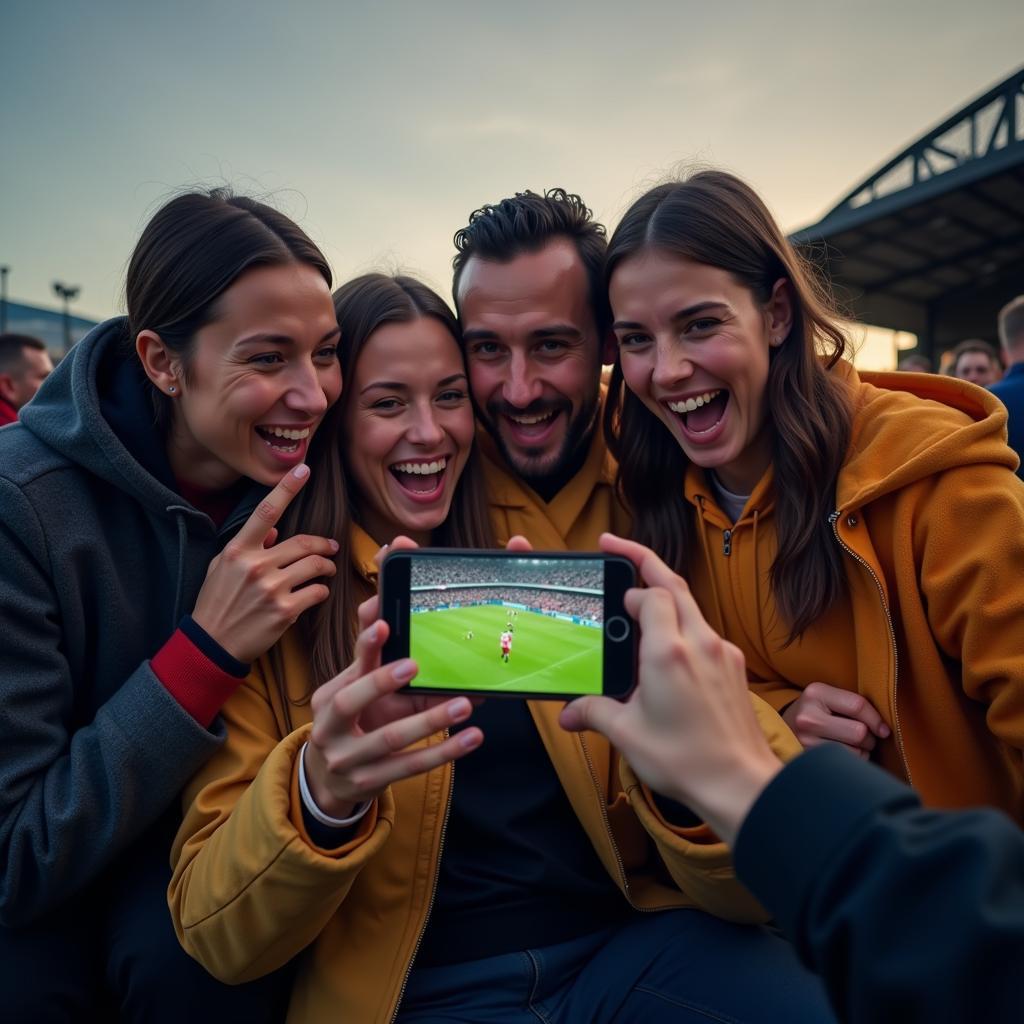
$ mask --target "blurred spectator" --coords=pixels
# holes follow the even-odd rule
[[[0,335],[0,426],[13,422],[18,418],[18,412],[36,393],[53,368],[45,343],[39,339],[31,336],[7,333]]]
[[[1008,365],[1005,377],[992,387],[992,391],[1008,409],[1008,442],[1024,462],[1024,295],[1020,295],[1004,307],[999,314],[999,334]],[[1024,465],[1018,467],[1017,475],[1024,479]]]
[[[923,353],[915,351],[906,354],[899,359],[897,369],[901,371],[914,372],[923,372],[928,373],[933,372],[931,360]]]
[[[598,623],[603,622],[603,597],[581,593],[570,593],[538,586],[514,588],[499,586],[480,588],[460,586],[451,586],[444,589],[430,590],[414,590],[411,595],[411,609],[416,610],[434,610],[445,605],[457,604],[463,607],[486,605],[492,602],[508,602],[505,606],[510,614],[512,610],[509,604],[522,605],[525,610],[545,614],[559,613],[589,619]]]
[[[603,589],[603,563],[598,559],[576,559],[567,564],[563,561],[531,557],[512,560],[449,556],[442,560],[418,559],[413,561],[411,582],[413,586],[434,586],[468,584],[542,585],[598,589]]]
[[[953,358],[950,368],[951,375],[986,388],[1000,380],[1004,371],[999,356],[995,348],[986,341],[978,339],[970,339],[960,342],[952,351]]]

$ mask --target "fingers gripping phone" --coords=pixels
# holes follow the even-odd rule
[[[381,569],[381,609],[390,631],[383,653],[385,663],[411,656],[420,668],[405,692],[463,693],[567,700],[590,693],[625,699],[634,686],[636,659],[635,627],[623,604],[625,592],[635,584],[635,569],[627,559],[598,553],[530,552],[426,548],[394,551],[384,559]]]

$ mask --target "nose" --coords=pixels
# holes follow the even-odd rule
[[[328,409],[329,402],[322,377],[322,369],[311,363],[297,365],[292,372],[284,402],[287,408],[311,418],[319,417]]]
[[[694,371],[693,362],[680,351],[678,343],[673,340],[671,343],[667,341],[659,340],[655,348],[654,361],[651,377],[652,383],[659,389],[668,390],[691,377]]]
[[[426,447],[436,446],[443,441],[445,433],[437,419],[433,404],[417,405],[412,411],[412,416],[407,433],[407,437],[410,442]]]
[[[542,391],[541,383],[535,375],[525,354],[515,351],[508,365],[508,376],[503,383],[502,396],[507,403],[521,409],[528,407],[532,402],[541,397]]]

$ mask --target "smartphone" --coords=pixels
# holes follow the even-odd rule
[[[458,693],[567,700],[589,693],[625,698],[635,685],[637,633],[624,605],[625,592],[635,584],[635,567],[625,558],[598,553],[532,552],[425,548],[393,551],[382,562],[380,579],[381,615],[391,629],[382,655],[385,663],[411,656],[420,669],[404,692]]]

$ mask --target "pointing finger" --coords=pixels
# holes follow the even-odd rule
[[[262,500],[239,531],[231,543],[245,547],[262,547],[269,531],[277,524],[286,509],[308,480],[310,473],[309,467],[304,464],[300,464],[287,473],[281,480]]]

